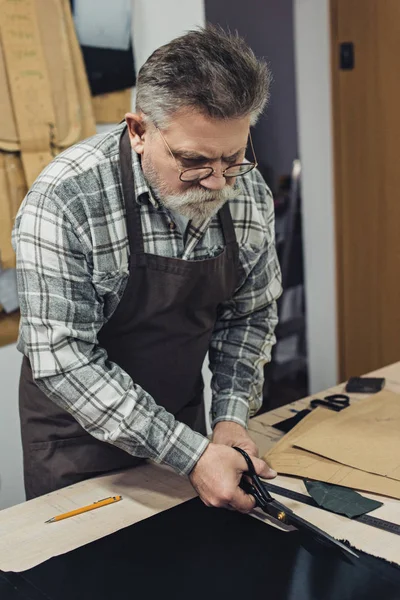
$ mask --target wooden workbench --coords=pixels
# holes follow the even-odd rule
[[[47,560],[52,556],[66,553],[172,508],[193,498],[196,494],[188,479],[175,474],[171,469],[149,462],[135,468],[84,481],[22,504],[0,511],[0,570],[23,570]],[[262,457],[284,434],[272,426],[276,423],[292,416],[298,411],[308,407],[310,399],[344,391],[344,383],[316,395],[308,397],[250,419],[249,431]],[[121,494],[125,501],[107,508],[81,515],[74,521],[65,521],[63,526],[47,529],[46,520],[61,512],[66,512],[78,506],[84,506],[98,499]],[[386,389],[400,394],[400,362],[368,374],[386,378]],[[351,403],[367,396],[364,394],[351,394]],[[36,541],[41,539],[40,552],[37,543],[34,557],[31,550]]]
[[[58,528],[42,524],[33,539],[28,527],[35,527],[34,519],[44,523],[61,501],[79,503],[87,485],[93,485],[94,479],[0,512],[0,531],[13,522],[11,537],[3,543],[0,534],[0,594],[3,600],[59,600],[95,598],[99,600],[133,594],[151,599],[163,596],[180,599],[223,598],[242,599],[247,595],[284,600],[308,600],[312,598],[338,600],[350,598],[397,600],[400,581],[400,571],[391,565],[367,555],[349,561],[333,550],[297,532],[287,535],[272,527],[266,531],[259,521],[232,511],[211,510],[202,505],[187,480],[155,464],[147,464],[131,470],[100,478],[106,495],[122,492],[131,514],[125,522],[120,511],[123,503],[118,506],[81,515],[75,523],[63,521]],[[262,455],[284,434],[271,426],[308,407],[310,399],[344,391],[344,385],[338,385],[318,395],[303,399],[251,419],[249,430]],[[32,560],[36,568],[15,569],[7,558],[16,546],[16,556],[36,550],[42,536],[47,545],[50,541],[54,549],[42,560]],[[400,393],[400,362],[368,375],[386,377],[386,389]],[[79,532],[93,519],[94,534],[68,545],[67,540],[79,537]],[[352,403],[366,395],[351,395]],[[19,532],[25,525],[26,539]],[[25,571],[1,573],[1,567],[6,571]],[[155,575],[154,558],[158,567]]]

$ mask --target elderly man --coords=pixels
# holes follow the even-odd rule
[[[130,466],[145,458],[169,465],[187,477],[208,506],[228,506],[246,513],[254,506],[254,499],[238,487],[246,462],[231,446],[239,446],[251,455],[258,474],[268,478],[276,475],[257,455],[257,449],[247,433],[248,418],[261,404],[264,364],[269,360],[276,322],[276,300],[281,291],[280,274],[275,252],[273,203],[270,193],[258,171],[250,130],[266,104],[270,77],[266,64],[257,60],[243,39],[213,28],[194,30],[155,51],[140,70],[137,83],[136,112],[109,133],[93,136],[62,153],[39,175],[20,208],[14,231],[22,325],[17,348],[24,354],[20,384],[20,406],[26,492],[28,499],[101,473]],[[212,374],[211,443],[206,437],[201,369],[208,350]]]

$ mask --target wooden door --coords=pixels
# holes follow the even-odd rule
[[[400,0],[331,0],[333,108],[338,296],[339,360],[341,379],[367,372],[400,359],[400,23]],[[340,62],[340,46],[344,43],[352,43],[354,50],[354,68],[342,69]]]

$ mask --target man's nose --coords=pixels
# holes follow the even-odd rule
[[[203,187],[210,190],[220,190],[224,188],[226,184],[226,179],[222,174],[221,169],[217,169],[207,178],[200,181],[199,184]]]

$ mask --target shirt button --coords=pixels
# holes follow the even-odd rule
[[[175,223],[171,221],[169,224],[169,227],[171,231],[174,231],[176,229],[176,225]]]

